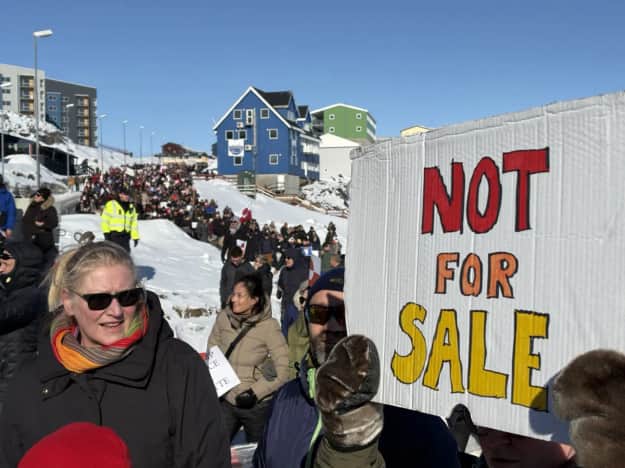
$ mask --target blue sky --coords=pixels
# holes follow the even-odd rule
[[[211,127],[250,84],[268,91],[292,90],[298,105],[308,104],[313,110],[339,101],[367,108],[377,120],[379,136],[397,136],[401,129],[415,124],[436,127],[559,101],[625,89],[625,2],[597,0],[592,2],[549,0],[451,2],[320,0],[313,2],[273,1],[220,2],[203,0],[115,0],[79,2],[67,0],[18,2],[13,0],[2,5],[3,26],[0,30],[0,62],[33,67],[32,31],[51,28],[55,35],[39,41],[39,65],[52,78],[91,85],[98,89],[98,111],[108,115],[103,121],[103,143],[122,147],[122,121],[127,119],[127,146],[137,154],[139,150],[139,125],[143,125],[143,151],[149,153],[150,134],[154,131],[153,148],[169,140],[207,151],[215,138]]]

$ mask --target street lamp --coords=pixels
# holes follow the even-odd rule
[[[4,159],[5,153],[4,136],[6,124],[6,111],[2,111],[2,123],[1,140],[0,144],[1,148],[1,171],[2,177],[4,180]],[[6,88],[11,86],[11,82],[5,82],[7,83],[0,84],[0,88]]]
[[[67,178],[69,178],[70,174],[70,159],[69,152],[67,152],[66,155],[66,168]],[[75,104],[71,103],[65,105],[65,109],[66,113],[68,108],[69,109],[75,106]]]
[[[150,139],[150,156],[153,157],[154,157],[153,148],[153,137],[155,134],[155,132],[151,132]]]
[[[140,134],[140,160],[142,164],[143,153],[142,152],[142,137],[144,126],[139,126]]]
[[[97,116],[99,123],[98,127],[99,127],[100,138],[100,142],[99,144],[100,148],[101,170],[101,174],[105,173],[104,172],[103,153],[103,148],[102,127],[102,119],[103,119],[108,115],[106,114],[102,114]]]
[[[123,140],[124,160],[124,164],[126,167],[127,163],[127,159],[126,142],[126,126],[128,122],[128,120],[124,120],[123,122],[122,120],[123,130]]]
[[[37,39],[51,36],[54,33],[49,29],[33,32],[34,46],[34,65],[35,87],[35,108],[36,126],[35,130],[36,140],[36,179],[37,187],[40,187],[40,166],[39,143],[39,87],[38,79],[37,56]]]

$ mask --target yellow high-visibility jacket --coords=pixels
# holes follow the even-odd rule
[[[110,200],[105,205],[101,215],[101,228],[103,233],[116,232],[124,232],[129,233],[132,239],[139,239],[138,224],[138,218],[136,210],[133,203],[129,204],[129,208],[126,212],[117,200]]]

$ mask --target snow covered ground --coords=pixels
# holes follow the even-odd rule
[[[166,317],[178,336],[188,342],[200,352],[205,351],[205,346],[219,306],[219,284],[221,269],[220,250],[209,244],[192,239],[170,221],[162,220],[139,221],[141,240],[137,248],[132,252],[140,277],[144,280],[146,287],[159,295]],[[202,198],[215,199],[221,209],[229,205],[237,216],[244,207],[250,208],[261,225],[273,220],[278,228],[285,220],[290,225],[302,224],[307,230],[312,224],[322,240],[326,232],[325,228],[330,221],[334,222],[340,242],[345,246],[347,235],[347,220],[318,213],[294,206],[260,195],[255,200],[239,193],[234,186],[220,180],[194,182]],[[60,245],[62,250],[76,243],[73,235],[90,230],[95,233],[97,239],[103,239],[98,215],[75,214],[62,216]],[[199,317],[183,317],[178,311],[198,308],[206,309],[210,315]],[[279,317],[279,301],[273,296],[272,304],[275,317]]]

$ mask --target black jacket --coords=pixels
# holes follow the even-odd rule
[[[81,374],[70,373],[57,361],[51,349],[48,325],[40,336],[38,357],[27,361],[16,375],[10,387],[7,401],[0,425],[0,467],[15,466],[26,451],[42,437],[71,422],[84,421],[111,427],[128,445],[133,468],[212,467],[230,467],[230,455],[228,439],[223,430],[219,402],[208,370],[196,351],[186,344],[174,338],[171,329],[165,320],[157,296],[150,292],[148,298],[149,322],[147,334],[125,358],[109,365]]]
[[[0,408],[5,400],[8,385],[18,365],[25,358],[35,354],[37,346],[37,332],[41,317],[45,315],[47,308],[45,293],[38,286],[40,280],[42,257],[41,252],[33,245],[26,243],[13,243],[5,245],[5,250],[9,251],[16,259],[16,265],[13,271],[6,275],[0,275]]]
[[[32,201],[29,205],[22,219],[22,230],[24,240],[32,242],[44,251],[44,252],[54,247],[54,242],[53,231],[58,225],[58,215],[54,205],[54,199],[51,194],[44,202],[40,203]],[[43,222],[40,227],[34,222]]]
[[[232,291],[236,281],[237,280],[247,274],[252,273],[255,271],[250,263],[243,261],[236,267],[229,258],[222,267],[220,283],[220,290],[221,308],[224,308]]]

